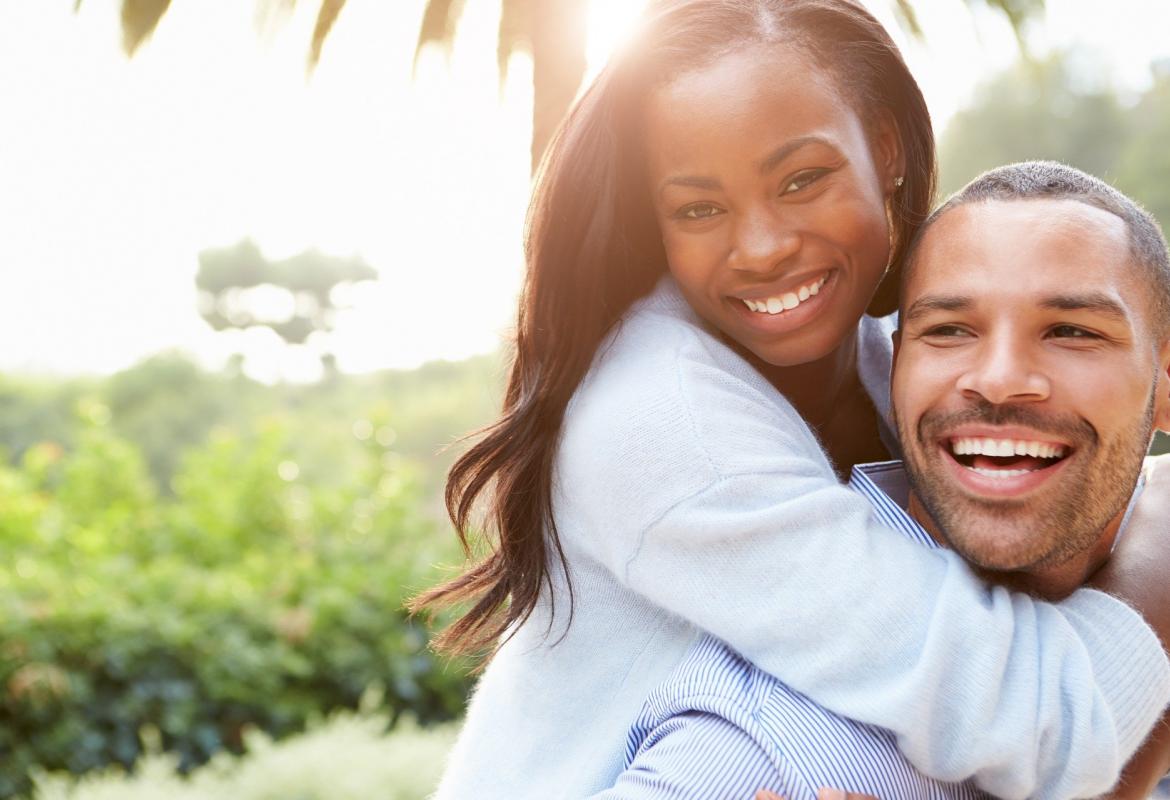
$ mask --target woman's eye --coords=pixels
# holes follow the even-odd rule
[[[685,207],[677,211],[673,216],[678,219],[695,220],[707,219],[721,213],[721,209],[711,204],[703,203],[697,203]]]
[[[781,194],[787,194],[798,191],[814,183],[826,174],[828,170],[820,169],[802,171],[794,176],[790,182],[783,189]]]

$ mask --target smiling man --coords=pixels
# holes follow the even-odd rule
[[[923,234],[906,276],[893,382],[894,416],[911,484],[910,512],[941,542],[961,553],[970,563],[995,574],[1012,573],[1036,593],[1059,598],[1071,592],[1108,557],[1134,489],[1155,426],[1168,428],[1170,297],[1164,243],[1156,226],[1128,200],[1094,179],[1058,164],[1034,163],[1003,168],[982,177],[939,210]]]
[[[906,461],[855,466],[851,484],[872,502],[877,517],[928,547],[951,547],[992,581],[1056,600],[1069,594],[1106,561],[1124,526],[1153,433],[1170,427],[1170,260],[1159,226],[1130,200],[1089,175],[1055,163],[1032,162],[1001,168],[981,176],[931,216],[910,253],[903,287],[901,329],[895,336],[892,414]],[[840,717],[762,672],[715,638],[701,638],[672,676],[652,694],[630,734],[628,767],[606,798],[747,798],[763,786],[794,800],[814,800],[818,787],[831,786],[888,800],[983,797],[973,784],[938,781],[915,771],[886,730]],[[1170,744],[1155,736],[1131,763],[1111,798],[1144,798],[1170,766]],[[1032,787],[1025,795],[1050,798],[1043,787]]]

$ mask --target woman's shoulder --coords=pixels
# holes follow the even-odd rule
[[[670,471],[673,487],[689,482],[683,474],[708,482],[727,472],[755,469],[756,455],[765,450],[774,455],[795,447],[803,454],[819,456],[820,450],[814,436],[789,403],[759,372],[708,328],[686,306],[673,283],[665,280],[652,295],[635,305],[603,345],[567,409],[558,461],[561,469],[584,480],[610,483]]]

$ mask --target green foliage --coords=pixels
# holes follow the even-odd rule
[[[1002,164],[1029,159],[1051,159],[1070,164],[1109,181],[1147,207],[1165,226],[1170,220],[1170,151],[1164,145],[1170,135],[1170,73],[1159,71],[1151,88],[1134,103],[1127,103],[1099,79],[1102,70],[1078,53],[1059,53],[1040,63],[1023,62],[989,81],[981,89],[971,107],[954,116],[939,144],[943,194],[952,192],[983,171]]]
[[[385,733],[388,721],[383,715],[340,713],[303,734],[278,742],[258,731],[245,732],[246,755],[239,758],[220,753],[211,763],[184,776],[177,773],[175,756],[153,752],[142,759],[131,777],[116,767],[78,780],[68,775],[38,775],[33,800],[283,800],[365,800],[375,797],[387,800],[422,800],[433,790],[456,729],[450,724],[421,729],[409,718],[400,721],[390,734]]]
[[[1117,144],[1127,136],[1126,110],[1108,86],[1087,84],[1079,78],[1076,61],[1064,52],[1041,62],[1024,61],[981,86],[971,107],[954,115],[939,146],[944,193],[952,192],[983,171],[1010,162],[1037,159],[1059,160],[1105,178],[1112,174],[1120,153]]]
[[[131,765],[142,753],[138,733],[145,724],[157,728],[162,746],[187,770],[224,749],[238,753],[251,726],[278,738],[297,731],[322,711],[355,706],[368,687],[380,687],[389,721],[407,711],[424,724],[449,719],[461,711],[467,682],[460,668],[442,665],[426,650],[427,633],[404,616],[403,600],[435,579],[433,564],[458,559],[451,535],[438,529],[427,509],[416,461],[395,450],[391,425],[409,424],[380,403],[372,413],[336,414],[352,402],[325,387],[268,388],[155,360],[140,369],[170,377],[156,386],[124,372],[78,403],[68,447],[51,441],[25,448],[18,462],[0,465],[0,544],[13,559],[0,577],[0,798],[26,788],[33,767],[82,773],[110,764]],[[159,490],[137,445],[118,433],[123,428],[143,437],[172,469],[166,493]],[[150,414],[181,422],[182,435],[172,436]],[[199,402],[199,395],[230,399],[237,390],[241,403]],[[184,396],[193,398],[193,410],[179,411]],[[115,401],[121,418],[100,397]]]
[[[1165,144],[1170,141],[1170,64],[1164,64],[1155,73],[1155,83],[1128,115],[1130,129],[1128,142],[1118,160],[1116,184],[1121,189],[1140,199],[1165,227],[1170,224],[1170,149]]]

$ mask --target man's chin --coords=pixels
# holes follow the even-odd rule
[[[1001,519],[998,523],[989,519],[972,529],[976,534],[961,533],[948,540],[951,547],[967,561],[981,570],[994,573],[1012,573],[1030,570],[1043,564],[1052,557],[1051,548],[1037,548],[1034,540],[1036,531],[1032,529],[1016,531],[1004,528]]]

